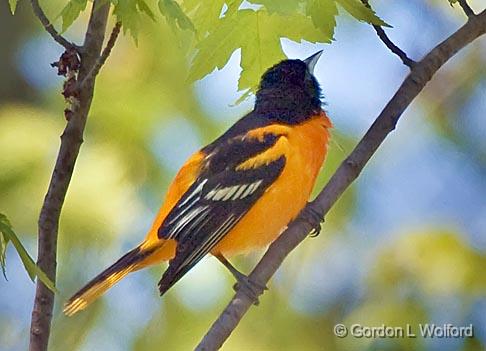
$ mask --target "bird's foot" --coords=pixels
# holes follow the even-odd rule
[[[259,306],[259,296],[263,294],[264,291],[269,289],[265,286],[251,279],[247,276],[243,274],[238,272],[240,274],[235,274],[235,278],[237,279],[237,283],[234,284],[233,288],[236,292],[241,291],[246,295],[252,300],[254,301],[254,305]]]
[[[309,234],[310,237],[316,237],[320,234],[321,228],[321,223],[325,221],[324,220],[320,214],[310,206],[306,206],[302,212],[300,217],[304,221],[305,221],[311,225],[312,229],[310,233]]]

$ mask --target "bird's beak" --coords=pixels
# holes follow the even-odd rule
[[[317,62],[322,54],[323,50],[321,50],[310,56],[304,60],[303,61],[307,66],[310,73],[313,74],[315,65],[317,64]]]

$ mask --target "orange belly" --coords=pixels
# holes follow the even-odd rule
[[[250,251],[254,249],[268,245],[276,239],[286,227],[300,212],[306,204],[312,191],[315,181],[326,155],[329,136],[328,130],[331,126],[329,119],[323,114],[298,126],[294,126],[286,131],[285,141],[287,142],[286,163],[285,167],[278,179],[269,187],[265,193],[242,219],[211,252],[215,254],[221,253],[226,257]]]

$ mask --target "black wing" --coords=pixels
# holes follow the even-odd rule
[[[234,227],[266,190],[279,176],[285,164],[285,157],[283,156],[264,165],[249,169],[238,170],[237,166],[248,159],[272,147],[280,136],[272,134],[266,134],[261,140],[250,139],[240,136],[229,139],[216,145],[210,145],[203,151],[208,155],[200,175],[190,188],[174,207],[162,224],[158,232],[159,238],[170,239],[175,239],[178,243],[175,257],[170,262],[159,283],[160,291],[162,295],[200,260]]]

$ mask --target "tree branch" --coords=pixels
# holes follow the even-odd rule
[[[422,60],[415,65],[395,94],[388,103],[367,132],[348,157],[339,167],[319,195],[308,207],[320,214],[323,218],[343,193],[357,177],[389,133],[394,130],[400,116],[422,90],[438,69],[460,50],[477,38],[486,33],[486,10],[480,14],[470,18],[466,24],[427,54]],[[266,284],[282,263],[286,256],[301,242],[305,239],[311,229],[310,224],[300,218],[290,224],[288,228],[270,247],[250,275],[250,279],[262,286]],[[238,291],[196,348],[198,351],[219,349],[237,326],[254,301],[242,292]]]
[[[466,0],[458,0],[458,1],[464,12],[469,18],[475,16],[475,14],[471,7],[468,4]]]
[[[79,86],[79,89],[82,89],[85,84],[92,79],[97,76],[100,70],[105,63],[111,52],[114,46],[119,35],[122,23],[121,22],[117,22],[114,27],[112,31],[109,39],[101,55],[86,77],[82,80]]]
[[[53,26],[45,14],[41,7],[38,0],[31,0],[31,4],[34,13],[38,18],[44,27],[47,32],[51,35],[54,40],[66,49],[79,49],[79,47],[73,43],[72,43],[59,34]]]
[[[408,57],[406,53],[393,43],[389,38],[382,27],[378,25],[372,25],[381,41],[382,41],[389,50],[401,59],[402,63],[412,69],[416,62]],[[371,5],[370,5],[368,0],[361,0],[364,5],[370,9],[372,9]]]
[[[58,227],[61,210],[83,138],[83,134],[93,95],[95,79],[91,79],[79,92],[79,103],[75,105],[62,135],[60,148],[50,182],[39,217],[38,226],[38,265],[54,283],[55,282]],[[81,61],[78,78],[84,80],[96,63],[100,55],[105,33],[110,4],[103,0],[94,0],[92,10],[81,54]],[[32,314],[29,351],[47,351],[54,300],[54,294],[41,282],[37,280],[36,292]],[[36,9],[37,1],[33,0],[34,12]]]

